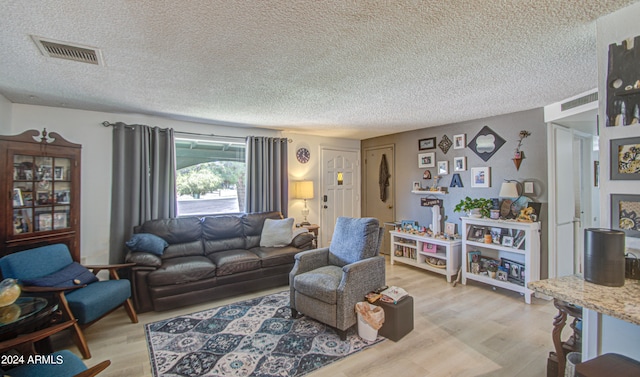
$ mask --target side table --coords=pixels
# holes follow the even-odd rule
[[[309,233],[313,233],[314,237],[313,242],[313,247],[316,248],[318,247],[318,239],[319,225],[315,224],[312,224],[308,225],[303,225],[300,227],[307,229]]]
[[[414,304],[412,296],[407,296],[398,301],[397,304],[383,302],[378,300],[372,304],[383,308],[385,315],[385,319],[381,328],[379,329],[378,334],[393,341],[397,341],[414,329]]]
[[[15,303],[6,307],[0,308],[1,317],[0,324],[0,341],[11,339],[23,334],[32,332],[48,326],[51,323],[54,312],[58,309],[57,303],[53,300],[49,300],[42,297],[19,297]],[[46,342],[41,344],[44,350],[50,353],[50,346]]]

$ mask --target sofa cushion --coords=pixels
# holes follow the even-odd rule
[[[200,239],[189,242],[175,244],[171,244],[166,248],[162,257],[164,259],[179,257],[194,256],[204,256],[203,243],[201,239]]]
[[[164,260],[161,266],[156,270],[150,273],[147,277],[148,284],[152,286],[159,286],[175,284],[182,284],[188,282],[214,277],[216,273],[216,265],[209,259],[203,256],[187,256],[168,259]]]
[[[243,216],[242,221],[244,229],[244,233],[246,240],[246,244],[245,248],[249,249],[260,246],[260,240],[265,219],[274,219],[276,220],[283,219],[282,213],[278,211],[270,211],[272,212],[251,213]]]
[[[137,233],[132,236],[130,240],[125,243],[130,250],[134,252],[145,252],[150,253],[161,256],[166,248],[169,244],[162,238],[156,235],[149,233]]]
[[[262,267],[268,267],[287,264],[291,264],[295,263],[294,255],[301,251],[297,248],[292,246],[287,246],[283,247],[260,247],[249,250],[254,253],[261,259],[261,263]]]
[[[288,218],[280,220],[270,219],[265,219],[261,234],[260,245],[262,247],[281,247],[289,245],[291,243],[293,236],[293,228],[294,218]]]
[[[207,255],[215,252],[233,249],[245,249],[246,245],[242,220],[242,215],[219,215],[217,216],[208,216],[203,218],[202,227],[204,243],[204,253]]]
[[[201,222],[201,218],[190,216],[192,217],[185,217],[168,219],[150,220],[144,222],[141,226],[136,228],[136,233],[150,233],[160,237],[169,243],[170,245],[191,242],[201,239],[202,233]]]
[[[222,251],[210,254],[208,256],[217,267],[216,275],[221,276],[228,275],[240,272],[258,269],[261,267],[261,262],[259,257],[255,254],[247,250],[234,249],[236,250],[230,250]]]

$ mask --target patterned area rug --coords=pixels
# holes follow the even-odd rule
[[[258,376],[262,377],[281,376],[302,376],[384,340],[380,337],[370,344],[357,336],[356,326],[350,329],[346,340],[342,341],[332,329],[314,320],[304,317],[295,320],[290,317],[289,292],[286,291],[145,325],[145,332],[149,349],[153,376]]]

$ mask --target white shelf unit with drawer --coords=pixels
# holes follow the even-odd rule
[[[487,284],[492,286],[519,292],[525,296],[525,303],[530,304],[533,291],[527,288],[528,282],[540,280],[540,222],[519,222],[512,220],[497,220],[462,217],[462,284],[466,284],[467,280],[472,280]],[[507,281],[492,278],[485,272],[476,273],[472,272],[471,260],[474,254],[481,256],[485,261],[494,260],[503,267],[507,267]],[[500,242],[485,243],[484,236],[487,232],[500,235]],[[504,243],[504,236],[511,237],[514,244],[510,242]]]
[[[461,256],[462,240],[457,240],[451,241],[397,231],[390,231],[391,239],[390,262],[392,266],[396,262],[398,262],[409,265],[440,274],[445,275],[447,282],[452,282],[452,276],[456,275],[461,263]],[[445,266],[434,266],[426,261],[430,257],[445,261]]]

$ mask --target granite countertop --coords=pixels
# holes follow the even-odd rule
[[[640,280],[627,279],[623,287],[609,287],[595,284],[585,281],[581,275],[572,275],[563,277],[532,282],[528,283],[528,288],[535,291],[555,298],[585,308],[638,325],[640,325]]]

